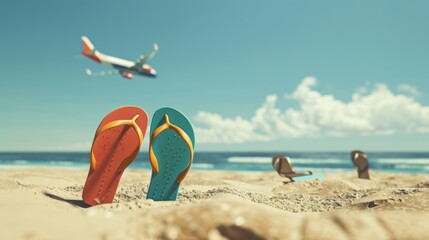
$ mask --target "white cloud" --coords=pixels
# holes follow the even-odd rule
[[[218,114],[205,112],[199,112],[194,120],[203,123],[209,127],[207,128],[196,128],[198,142],[215,142],[236,143],[240,143],[250,141],[259,141],[270,140],[270,136],[265,136],[265,134],[258,134],[256,128],[252,124],[252,123],[238,116],[234,119],[224,118]]]
[[[404,93],[409,94],[412,96],[417,97],[421,96],[421,94],[419,90],[415,87],[411,85],[407,84],[400,84],[399,86],[398,84],[397,90]]]
[[[216,113],[204,112],[198,112],[195,120],[197,124],[196,131],[198,141],[204,143],[240,143],[254,141],[269,141],[282,138],[316,137],[325,136],[342,136],[354,134],[369,135],[389,135],[401,132],[429,132],[429,106],[423,106],[412,98],[401,94],[395,95],[385,84],[377,84],[369,91],[365,86],[365,91],[359,89],[353,94],[351,102],[343,102],[328,94],[323,94],[313,89],[318,81],[312,77],[307,77],[298,86],[293,93],[284,95],[286,101],[297,101],[299,105],[298,109],[292,108],[282,110],[275,106],[278,100],[278,95],[268,95],[261,107],[257,109],[254,116],[248,120],[238,116],[234,118],[226,118]]]

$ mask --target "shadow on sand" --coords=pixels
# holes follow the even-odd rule
[[[283,181],[283,184],[287,185],[285,184],[290,184],[294,182],[295,181]]]
[[[56,200],[65,202],[71,204],[71,205],[83,208],[89,208],[90,206],[91,205],[87,205],[84,201],[80,200],[65,199],[56,195],[47,192],[43,192],[44,195],[48,197]]]

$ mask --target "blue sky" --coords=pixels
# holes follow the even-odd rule
[[[352,149],[426,151],[429,138],[429,66],[429,14],[429,1],[238,1],[195,1],[34,1],[23,4],[15,1],[3,1],[0,5],[0,112],[0,151],[89,150],[94,132],[102,118],[111,110],[124,105],[136,105],[146,110],[150,116],[159,108],[169,106],[180,110],[188,116],[197,130],[197,150],[347,151]],[[104,53],[132,60],[149,51],[155,41],[161,46],[158,54],[149,62],[159,74],[157,79],[138,78],[128,82],[119,76],[91,77],[85,75],[85,67],[96,71],[109,69],[80,56],[82,35],[88,36],[98,50]]]

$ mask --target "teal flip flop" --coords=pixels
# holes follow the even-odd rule
[[[174,109],[165,107],[156,111],[152,119],[150,133],[151,135],[149,149],[149,157],[152,168],[152,175],[147,195],[147,199],[152,199],[156,201],[161,201],[176,200],[180,183],[183,180],[190,168],[193,160],[195,141],[194,132],[191,124],[187,118],[181,113]]]

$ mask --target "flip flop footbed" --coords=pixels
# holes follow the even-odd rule
[[[140,148],[142,138],[147,130],[148,119],[147,115],[141,108],[129,106],[116,109],[107,115],[102,121],[97,129],[91,150],[91,163],[90,168],[83,192],[83,200],[90,205],[95,205],[105,203],[111,203],[115,195],[117,187],[121,178],[123,171],[135,158]],[[130,122],[134,117],[135,125],[123,124],[122,120]],[[141,137],[138,133],[138,128],[141,132]]]
[[[272,162],[274,169],[280,174],[291,173],[295,173],[291,165],[290,160],[289,158],[283,155],[277,155],[273,157]]]
[[[147,196],[148,199],[152,199],[157,201],[164,200],[174,200],[176,199],[180,183],[178,180],[180,174],[187,170],[188,166],[190,166],[193,155],[193,149],[195,145],[195,141],[194,132],[191,124],[187,118],[181,113],[171,108],[162,108],[155,112],[152,120],[150,134],[151,132],[151,147],[158,166],[158,172],[153,168],[150,185]],[[160,127],[165,126],[167,116],[169,123],[175,126],[183,131],[191,143],[191,149],[184,138],[178,134],[179,133],[172,129],[165,129],[159,132]]]
[[[281,168],[282,166],[281,161],[286,158],[285,157],[284,155],[279,154],[274,156],[273,155],[272,162],[273,168],[280,174],[281,172]]]
[[[366,157],[362,156],[360,156],[354,160],[355,166],[357,167],[358,173],[358,177],[360,178],[369,179],[369,171],[368,173],[369,167],[369,163]]]
[[[358,173],[358,177],[361,178],[365,179],[369,179],[369,171],[368,173],[369,168],[369,164],[368,159],[365,153],[361,151],[352,151],[351,154],[351,158],[353,163],[357,169]]]

